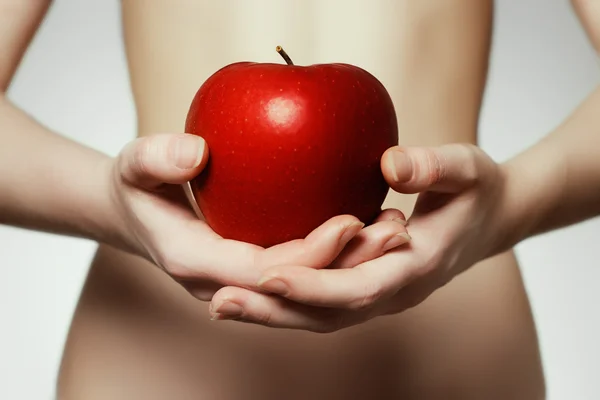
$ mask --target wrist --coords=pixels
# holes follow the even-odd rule
[[[127,233],[127,226],[116,210],[111,193],[113,183],[112,172],[113,159],[107,155],[62,136],[46,128],[0,95],[0,113],[2,117],[0,135],[8,145],[0,147],[0,180],[0,223],[22,228],[94,240],[122,248],[135,249],[135,243]]]
[[[560,201],[560,196],[566,177],[563,170],[560,152],[556,152],[544,142],[503,163],[499,166],[503,184],[503,193],[500,198],[498,218],[500,236],[502,237],[502,250],[508,250],[523,241],[544,231],[544,221],[554,213]],[[549,164],[548,159],[556,161]]]
[[[93,219],[87,223],[93,228],[92,238],[98,242],[131,253],[138,255],[143,255],[143,251],[142,247],[129,226],[127,217],[122,211],[123,207],[120,206],[117,179],[115,172],[115,158],[107,157],[99,161],[95,169],[97,182],[95,197],[96,201],[94,209],[90,211],[89,216]]]
[[[531,216],[526,213],[528,200],[522,195],[528,193],[524,190],[523,176],[518,174],[519,168],[514,159],[499,165],[500,177],[502,184],[502,193],[499,198],[498,207],[496,214],[496,224],[499,239],[498,244],[498,248],[494,249],[496,254],[509,250],[523,240],[527,235],[528,227],[531,223],[529,220]]]

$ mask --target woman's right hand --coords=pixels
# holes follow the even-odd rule
[[[222,238],[217,234],[193,211],[183,189],[184,185],[200,173],[208,160],[209,152],[205,142],[198,136],[187,134],[157,134],[134,140],[125,147],[116,159],[112,159],[107,167],[110,172],[111,197],[124,233],[122,247],[153,262],[184,286],[191,294],[203,301],[210,301],[214,293],[224,286],[236,286],[258,291],[256,284],[264,271],[275,266],[294,265],[315,268],[348,268],[378,257],[408,241],[403,213],[393,209],[383,211],[375,223],[363,229],[363,224],[353,216],[347,215],[336,216],[317,228],[304,239],[295,240],[265,249],[251,244]]]

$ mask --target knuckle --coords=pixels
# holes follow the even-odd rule
[[[135,148],[132,160],[134,170],[142,174],[146,174],[150,171],[151,167],[151,163],[150,161],[153,147],[152,142],[149,138],[144,138],[144,140],[140,140]]]
[[[172,277],[176,279],[188,279],[192,277],[190,270],[180,263],[172,260],[161,260],[156,263]]]
[[[465,182],[471,184],[475,184],[479,181],[480,175],[480,167],[479,162],[482,151],[478,146],[468,143],[463,144],[457,144],[457,149],[459,153],[462,165],[463,171],[463,175]]]
[[[254,320],[261,325],[267,326],[269,327],[273,325],[273,315],[271,310],[269,309],[265,309],[265,310],[255,315],[254,316]]]
[[[252,270],[259,271],[263,272],[274,265],[273,263],[268,261],[267,252],[263,249],[259,249],[248,247],[243,250],[245,253],[242,258],[243,260],[247,260],[248,265]]]
[[[194,268],[190,268],[189,264],[183,261],[180,257],[172,256],[172,252],[160,252],[157,254],[153,254],[152,257],[156,264],[165,271],[168,275],[177,280],[181,279],[185,280],[194,279],[206,279],[210,278],[206,274],[202,274]]]
[[[167,252],[157,246],[156,245],[154,240],[150,240],[145,247],[147,250],[150,258],[154,264],[171,275],[171,271],[173,262]]]
[[[348,308],[353,311],[362,311],[367,309],[373,306],[382,296],[382,288],[377,284],[366,281],[367,283],[363,285],[362,294],[354,301],[350,303]]]
[[[447,252],[442,248],[438,247],[433,247],[430,254],[418,258],[414,267],[406,269],[404,273],[404,278],[405,282],[409,283],[423,278],[429,276],[439,270],[446,263],[448,256]]]
[[[472,183],[477,183],[479,179],[479,157],[481,150],[477,147],[473,145],[467,145],[463,147],[465,152],[464,156],[465,168],[465,175],[468,181]]]
[[[425,173],[421,175],[427,185],[434,185],[444,180],[447,174],[447,162],[443,159],[443,155],[442,155],[431,148],[425,148],[423,155],[425,162],[426,169]]]
[[[139,138],[127,144],[123,150],[118,155],[116,164],[119,178],[125,182],[130,183],[134,177],[133,175],[135,172],[135,168],[139,144],[140,139]]]

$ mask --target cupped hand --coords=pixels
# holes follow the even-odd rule
[[[420,193],[413,213],[407,222],[411,238],[410,245],[399,247],[378,258],[367,260],[353,268],[335,269],[313,269],[300,265],[278,266],[265,270],[257,283],[265,292],[257,293],[234,287],[223,288],[212,298],[211,309],[216,319],[232,319],[274,327],[300,329],[318,332],[331,332],[364,322],[378,316],[401,312],[420,303],[436,290],[479,261],[500,251],[497,227],[502,217],[501,207],[505,184],[504,174],[495,162],[477,147],[471,145],[454,144],[431,148],[407,148],[395,147],[388,150],[382,158],[382,170],[391,188],[402,193]]]
[[[382,212],[375,224],[363,229],[363,224],[353,216],[345,215],[333,217],[317,228],[305,238],[292,241],[265,249],[251,244],[222,238],[191,208],[189,198],[185,194],[185,185],[202,171],[209,157],[209,151],[204,141],[198,136],[187,134],[157,134],[136,139],[127,145],[110,166],[112,195],[116,217],[121,220],[129,239],[122,247],[155,263],[200,300],[208,301],[220,287],[229,285],[250,290],[258,290],[257,284],[264,272],[273,267],[291,265],[314,269],[330,267],[343,268],[376,258],[407,241],[404,216],[400,211],[392,209]]]

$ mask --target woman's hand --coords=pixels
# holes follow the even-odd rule
[[[353,268],[320,270],[299,265],[278,266],[265,270],[257,283],[268,295],[233,287],[222,288],[212,299],[211,308],[213,314],[219,319],[234,319],[275,327],[301,329],[319,332],[331,332],[360,323],[381,315],[397,313],[421,303],[434,291],[477,262],[502,250],[503,243],[501,226],[505,181],[504,175],[499,166],[476,146],[455,144],[432,148],[393,148],[388,150],[382,159],[382,168],[386,179],[392,188],[401,193],[420,193],[414,212],[407,224],[412,239],[409,246],[400,247],[378,258],[367,261]]]
[[[300,266],[311,270],[329,267],[344,268],[377,258],[389,250],[407,242],[404,215],[397,210],[385,210],[379,217],[376,223],[366,228],[353,216],[345,215],[334,217],[316,229],[304,239],[291,241],[266,249],[246,243],[224,239],[211,230],[207,223],[197,217],[185,196],[182,186],[200,173],[208,160],[209,151],[201,137],[187,134],[160,134],[137,139],[130,143],[110,165],[112,198],[128,240],[122,247],[154,262],[180,283],[195,297],[207,301],[225,284],[258,291],[257,284],[264,272],[270,268],[287,265]]]

